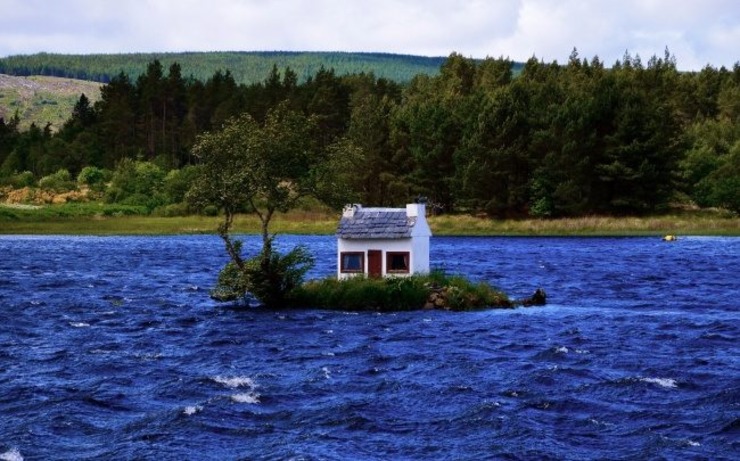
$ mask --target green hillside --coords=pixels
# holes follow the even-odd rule
[[[327,69],[334,69],[337,75],[373,72],[376,77],[389,79],[398,82],[407,82],[417,74],[437,75],[446,57],[428,57],[379,53],[319,52],[192,52],[168,53],[99,54],[79,55],[41,53],[30,55],[19,55],[0,58],[0,73],[19,76],[44,75],[102,82],[107,82],[114,76],[123,72],[133,79],[145,72],[148,64],[158,59],[166,69],[175,61],[182,67],[182,76],[190,76],[202,81],[212,77],[216,71],[230,71],[237,83],[248,84],[263,82],[275,64],[280,70],[290,67],[297,75],[300,81],[304,81],[318,71],[322,66]]]

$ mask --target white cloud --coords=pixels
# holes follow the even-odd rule
[[[740,38],[740,8],[735,0],[624,0],[619,2],[608,0],[379,0],[373,2],[338,0],[179,0],[119,0],[113,3],[94,0],[0,0],[0,56],[33,53],[42,51],[68,53],[231,50],[278,50],[371,51],[439,56],[445,56],[454,51],[470,57],[503,56],[522,61],[534,55],[546,61],[565,62],[574,46],[585,59],[596,55],[609,66],[626,52],[640,55],[645,62],[653,53],[661,57],[666,46],[675,54],[681,69],[699,69],[707,64],[731,66],[740,59],[737,49]]]

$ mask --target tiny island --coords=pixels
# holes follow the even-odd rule
[[[440,271],[430,271],[430,239],[432,233],[426,219],[426,199],[420,198],[402,208],[364,207],[359,204],[351,204],[344,207],[337,229],[337,276],[302,283],[302,276],[313,263],[306,248],[298,247],[282,257],[270,248],[271,263],[260,257],[242,266],[246,268],[242,273],[234,263],[226,266],[211,296],[220,301],[254,298],[259,304],[271,307],[311,308],[378,312],[438,309],[460,311],[542,305],[546,304],[546,293],[539,287],[531,297],[521,300],[511,300],[506,294],[484,282],[474,283],[459,275],[449,276]]]

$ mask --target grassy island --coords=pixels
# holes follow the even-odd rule
[[[307,282],[296,288],[292,293],[289,300],[292,306],[310,306],[329,310],[372,311],[382,312],[427,309],[438,309],[464,311],[491,308],[512,308],[519,304],[532,305],[545,303],[544,292],[539,291],[540,295],[521,302],[512,301],[502,292],[483,282],[475,284],[461,276],[449,276],[441,272],[432,272],[431,274],[406,277],[372,278],[358,277],[342,280],[333,277]]]

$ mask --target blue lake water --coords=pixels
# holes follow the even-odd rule
[[[75,459],[293,459],[297,460],[662,459],[740,459],[740,238],[688,237],[671,244],[652,238],[432,238],[431,265],[496,285],[515,298],[528,297],[538,286],[548,291],[547,307],[457,313],[437,311],[385,314],[340,312],[239,309],[214,303],[207,294],[225,258],[221,242],[214,236],[138,237],[39,237],[3,236],[0,245],[0,460]],[[335,240],[324,236],[280,237],[279,246],[306,244],[318,259],[311,278],[335,274]],[[248,237],[245,247],[257,246],[256,238]]]

